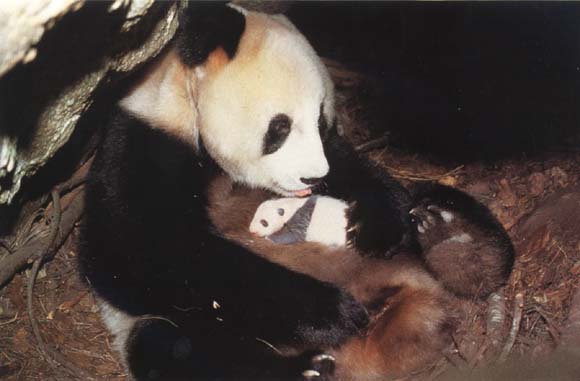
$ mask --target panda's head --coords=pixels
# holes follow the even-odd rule
[[[182,65],[174,67],[175,74],[158,75],[161,79],[148,89],[164,97],[165,111],[159,104],[135,107],[139,98],[136,90],[122,105],[139,116],[156,109],[156,113],[173,113],[168,117],[157,116],[144,118],[156,121],[160,127],[171,129],[182,138],[201,143],[216,162],[234,179],[250,186],[268,189],[283,195],[306,195],[311,186],[327,174],[329,167],[324,154],[320,130],[334,119],[334,96],[332,83],[324,66],[308,42],[286,18],[247,11],[239,8],[212,4],[190,9],[190,15],[183,20],[173,55],[165,65],[169,67],[175,66],[176,57]],[[173,91],[161,91],[164,86]],[[171,92],[179,92],[179,96],[172,96]]]

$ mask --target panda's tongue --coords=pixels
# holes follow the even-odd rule
[[[301,190],[298,191],[295,191],[294,194],[297,197],[304,197],[309,195],[312,194],[312,190],[309,188]]]

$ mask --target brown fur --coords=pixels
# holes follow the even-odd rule
[[[432,247],[429,251],[429,255],[426,259],[428,268],[435,274],[446,274],[439,278],[446,288],[455,294],[466,297],[476,296],[482,300],[505,283],[506,276],[503,268],[498,265],[497,258],[503,254],[498,248],[484,243],[474,236],[474,242],[463,243],[455,242],[442,242]]]
[[[513,262],[513,247],[507,234],[487,209],[469,196],[454,189],[434,185],[431,192],[419,197],[412,211],[413,215],[420,220],[424,231],[417,235],[422,249],[426,266],[447,289],[457,296],[484,299],[490,294],[505,284],[509,276]],[[448,213],[450,219],[446,222],[440,212]]]
[[[306,242],[289,245],[279,245],[262,238],[252,236],[247,229],[258,206],[273,195],[261,190],[250,190],[234,184],[227,178],[221,177],[215,180],[209,190],[209,214],[217,230],[223,235],[244,245],[270,261],[321,280],[339,285],[350,291],[369,310],[372,322],[365,334],[352,339],[339,348],[329,348],[325,350],[336,358],[336,375],[339,380],[382,380],[407,376],[432,364],[451,341],[450,330],[453,325],[452,298],[424,268],[421,261],[410,255],[401,254],[390,260],[364,258],[348,248],[331,248],[315,243]]]
[[[207,62],[206,60],[205,67],[206,75],[210,76],[215,74],[222,70],[225,66],[230,60],[227,55],[223,48],[219,47],[211,53],[208,57]]]

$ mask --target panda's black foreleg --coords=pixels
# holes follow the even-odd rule
[[[337,287],[289,270],[268,261],[231,242],[218,237],[206,236],[203,255],[177,256],[175,251],[168,252],[165,268],[145,260],[146,256],[128,266],[121,265],[124,259],[119,252],[114,252],[116,271],[110,276],[100,277],[91,272],[92,283],[103,297],[114,303],[116,307],[141,317],[128,346],[129,363],[132,374],[137,374],[139,379],[196,379],[253,379],[261,377],[265,379],[281,379],[285,377],[301,377],[301,372],[310,369],[307,358],[279,356],[273,348],[289,349],[326,348],[339,345],[365,327],[368,321],[365,309],[348,293]]]
[[[347,241],[362,254],[380,257],[388,257],[402,249],[413,249],[413,232],[409,215],[410,203],[410,197],[408,191],[385,171],[377,167],[364,158],[357,154],[351,145],[338,135],[335,128],[329,131],[324,143],[325,153],[329,163],[330,169],[325,181],[326,191],[330,196],[342,199],[350,203],[350,207],[348,212]]]
[[[295,347],[325,347],[338,345],[367,326],[368,318],[365,308],[345,291],[335,286],[271,263],[240,246],[217,237],[207,241],[205,249],[208,253],[197,272],[198,280],[204,284],[204,293],[215,296],[220,305],[218,312],[219,318],[236,329],[256,335],[275,345]]]
[[[163,317],[180,325],[195,325],[197,319],[190,311],[206,315],[238,331],[259,337],[277,346],[318,348],[338,345],[365,328],[369,320],[365,308],[347,292],[336,286],[290,270],[270,262],[240,246],[217,236],[206,235],[203,248],[174,246],[157,261],[152,260],[153,255],[160,253],[141,245],[140,255],[135,258],[122,254],[135,252],[128,249],[122,251],[113,249],[102,251],[100,256],[87,255],[86,276],[100,295],[115,307],[134,316],[150,315]],[[162,242],[170,242],[184,235],[177,231],[177,236],[171,234]],[[195,237],[184,242],[196,241]],[[200,255],[193,250],[202,250]]]
[[[313,377],[331,379],[334,371],[334,360],[329,356],[312,351],[307,351],[301,354],[289,356],[284,355],[274,346],[261,338],[244,335],[232,330],[216,321],[200,320],[193,326],[180,327],[162,319],[145,319],[138,322],[132,330],[127,346],[129,368],[137,380],[286,380],[290,381],[309,380]]]

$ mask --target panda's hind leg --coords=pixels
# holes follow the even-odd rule
[[[375,380],[398,379],[427,368],[440,358],[445,349],[451,345],[451,333],[456,320],[452,313],[454,309],[446,295],[440,291],[403,286],[396,294],[389,298],[383,311],[375,317],[367,335],[353,339],[343,346],[334,354],[337,359],[337,378],[341,380]]]
[[[195,319],[195,325],[186,329],[184,324],[178,325],[170,320],[157,317],[147,317],[139,320],[133,328],[126,346],[128,365],[136,380],[190,380],[195,379],[262,380],[281,379],[291,381],[309,380],[309,375],[316,375],[316,380],[331,379],[334,372],[334,361],[325,359],[321,353],[308,351],[297,355],[283,353],[263,339],[242,334],[222,326],[219,321],[212,322]]]

